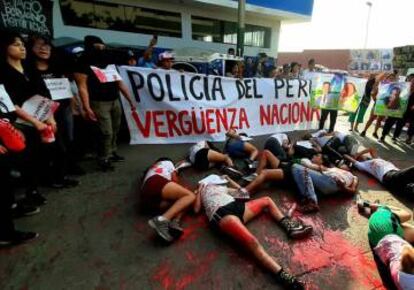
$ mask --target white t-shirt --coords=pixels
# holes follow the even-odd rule
[[[372,175],[378,180],[383,183],[383,178],[385,174],[392,170],[399,170],[395,165],[388,161],[386,161],[382,159],[377,158],[377,159],[368,160],[364,161],[357,161],[354,165],[358,170],[367,172],[368,173]]]
[[[341,144],[342,142],[343,144],[345,137],[349,135],[348,133],[339,132],[335,132],[334,135],[336,137],[340,140]]]
[[[277,134],[272,135],[268,138],[273,138],[277,140],[278,140],[279,144],[282,145],[285,140],[288,140],[288,136],[286,134],[282,133],[279,133]]]
[[[298,141],[297,140],[296,145],[299,146],[309,149],[314,149],[314,148],[313,144],[309,141]]]
[[[333,137],[329,135],[325,135],[327,134],[326,130],[320,130],[316,132],[310,135],[312,135],[312,136],[321,147],[324,147],[328,141]]]
[[[193,163],[194,165],[195,161],[195,155],[202,149],[207,147],[207,145],[206,141],[201,141],[190,147],[189,152],[189,158],[192,164]]]
[[[312,166],[313,164],[311,160],[307,158],[302,158],[300,163],[302,163],[300,164],[306,167]]]
[[[322,173],[333,178],[337,178],[344,182],[346,187],[352,186],[351,185],[355,176],[350,172],[339,168],[333,167],[334,168],[329,168],[325,171]]]
[[[170,161],[162,161],[155,163],[148,171],[144,179],[143,185],[151,176],[158,175],[163,177],[169,180],[172,180],[172,173],[174,172],[175,168],[174,164]]]
[[[389,266],[390,272],[395,285],[402,290],[414,290],[414,275],[401,272],[401,264],[400,260],[402,251],[405,246],[410,246],[409,243],[397,235],[389,234],[382,238],[374,249],[374,251],[385,265]]]
[[[199,194],[201,195],[201,200],[203,205],[205,209],[206,214],[209,220],[211,221],[215,212],[221,207],[226,205],[236,200],[232,196],[228,194],[228,188],[225,186],[221,186],[209,184],[203,188]]]

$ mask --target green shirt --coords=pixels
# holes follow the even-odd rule
[[[403,238],[403,230],[401,226],[400,222],[398,218],[389,208],[385,207],[379,207],[375,213],[371,215],[369,219],[369,223],[368,236],[370,242],[373,247],[375,247],[383,237],[389,234],[395,234]]]

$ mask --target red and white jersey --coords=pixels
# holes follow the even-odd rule
[[[144,179],[144,183],[151,177],[155,175],[158,175],[163,177],[169,180],[172,180],[172,174],[175,170],[175,168],[174,164],[170,161],[162,161],[155,163],[148,171]]]

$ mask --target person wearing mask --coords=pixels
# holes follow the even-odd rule
[[[409,100],[408,101],[407,109],[402,118],[388,117],[385,122],[381,138],[381,142],[385,142],[385,138],[390,132],[394,124],[396,124],[396,128],[393,135],[393,141],[396,142],[401,134],[403,128],[407,122],[409,123],[409,127],[408,127],[406,143],[409,145],[411,144],[414,133],[414,74],[411,74],[407,77],[406,81],[411,83]]]
[[[170,52],[166,51],[160,54],[159,53],[158,59],[159,57],[158,68],[160,68],[166,70],[171,70],[173,65],[174,57],[174,55]]]
[[[85,37],[85,51],[79,62],[74,75],[82,102],[83,115],[85,119],[97,123],[100,133],[100,137],[98,143],[98,165],[102,171],[109,171],[114,169],[112,162],[120,162],[126,160],[121,156],[117,154],[117,137],[120,126],[122,114],[120,100],[120,92],[125,97],[133,111],[135,107],[129,92],[126,86],[122,80],[110,82],[101,82],[92,70],[91,65],[104,70],[111,62],[106,53],[106,47],[103,41],[98,37],[89,35]]]
[[[359,124],[363,123],[365,114],[367,110],[371,100],[371,94],[373,87],[375,83],[375,75],[371,74],[369,79],[367,83],[366,84],[364,94],[356,112],[350,114],[349,118],[350,126],[350,131],[360,132],[358,128]]]
[[[45,132],[49,132],[51,128],[56,132],[56,123],[53,117],[43,122],[33,117],[29,113],[22,109],[23,103],[36,95],[49,97],[49,92],[43,80],[40,76],[33,74],[30,75],[23,65],[23,61],[26,57],[26,49],[22,38],[19,34],[12,32],[2,32],[0,36],[2,40],[0,43],[0,74],[5,88],[15,106],[15,112],[12,113],[10,121],[24,134],[26,141],[26,149],[21,153],[16,156],[18,165],[22,169],[22,174],[26,182],[26,200],[35,206],[43,205],[47,203],[47,199],[38,191],[39,181],[39,168],[42,158],[40,151],[42,142],[41,135]],[[24,123],[15,123],[17,118],[23,119]]]
[[[53,153],[51,157],[52,167],[48,175],[52,176],[51,186],[55,188],[72,187],[77,186],[79,182],[66,176],[67,172],[67,167],[70,159],[68,154],[70,146],[73,141],[73,117],[71,107],[71,99],[58,100],[59,106],[55,113],[55,117],[57,128],[55,135],[56,141],[50,144],[52,146],[42,146],[47,150],[51,149]],[[63,66],[58,64],[56,58],[53,57],[55,53],[49,39],[39,36],[32,36],[29,41],[28,46],[28,68],[31,74],[40,75],[43,79],[64,78],[66,77]]]
[[[143,56],[139,58],[138,63],[138,67],[143,67],[155,69],[157,67],[153,60],[153,51],[155,46],[156,46],[158,39],[158,37],[154,35],[150,42],[148,47],[143,54]]]

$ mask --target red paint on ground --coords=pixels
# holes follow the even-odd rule
[[[212,264],[216,259],[219,253],[212,251],[202,256],[197,255],[189,252],[185,255],[192,257],[187,263],[174,265],[169,261],[163,262],[159,267],[154,270],[154,274],[152,276],[152,280],[156,282],[163,289],[168,290],[172,289],[177,290],[181,290],[185,289],[190,285],[198,280],[211,269]]]
[[[107,222],[116,216],[116,213],[117,215],[119,211],[119,207],[118,206],[114,206],[104,212],[103,213],[101,217],[101,225],[106,225]]]
[[[378,181],[376,179],[372,178],[368,178],[367,182],[368,186],[378,186]]]
[[[208,226],[208,221],[205,215],[200,215],[195,218],[186,217],[183,222],[184,232],[182,236],[180,237],[179,242],[184,242],[193,241],[197,239],[200,236],[201,232],[205,231]]]

